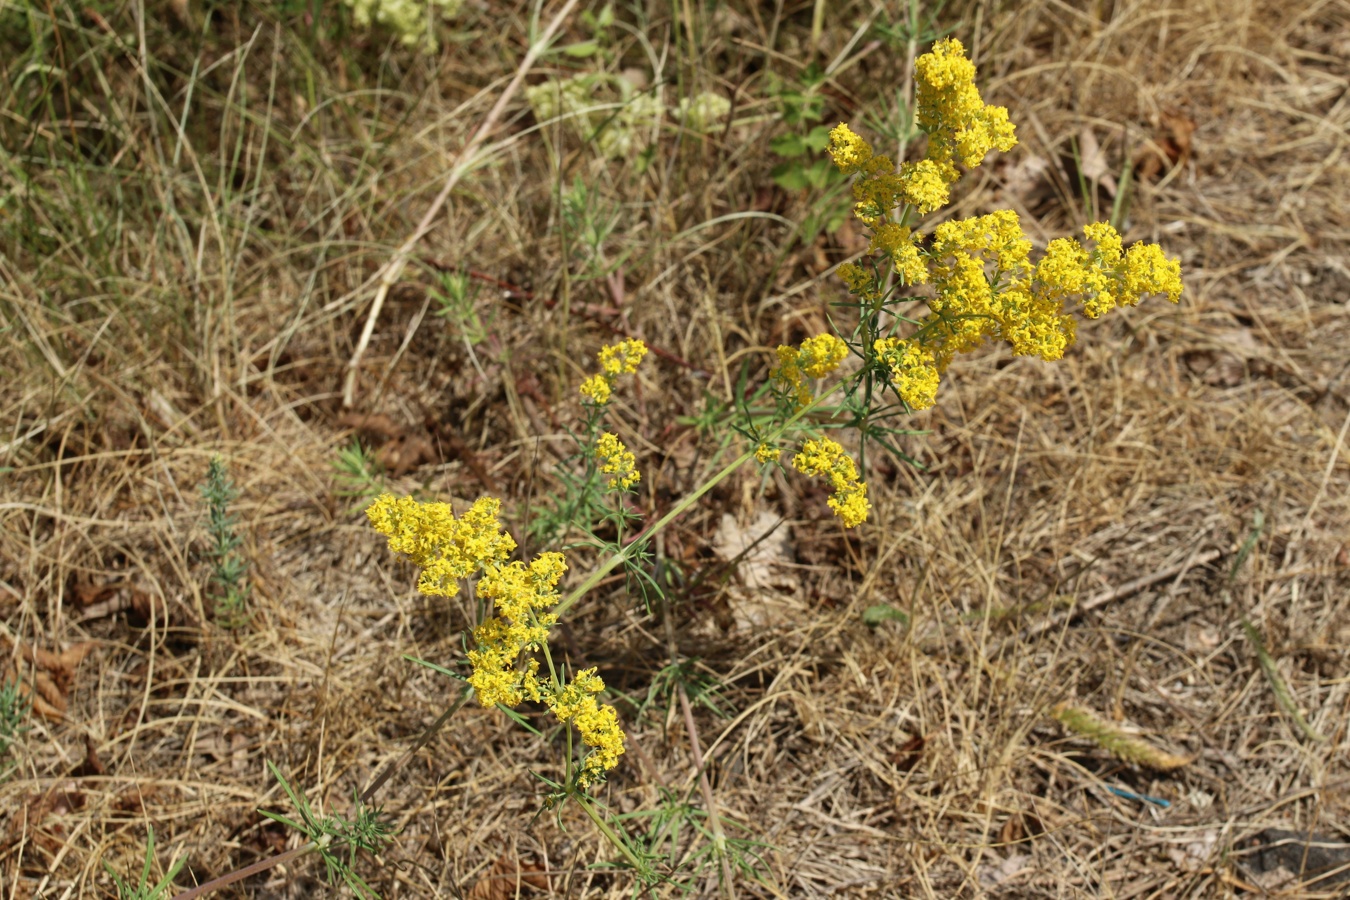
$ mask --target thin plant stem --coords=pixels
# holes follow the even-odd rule
[[[714,847],[721,869],[721,892],[724,897],[734,900],[735,893],[729,859],[726,851],[727,843],[713,793],[707,775],[697,729],[685,686],[681,678],[675,678],[675,682],[686,730],[690,741],[690,752],[699,780],[700,791],[703,797],[714,841]],[[668,597],[662,596],[662,615],[668,654],[672,664],[679,666],[680,659]]]
[[[395,772],[408,762],[421,748],[425,746],[444,725],[466,702],[470,694],[470,688],[466,686],[457,701],[444,711],[440,716],[399,759],[381,771],[362,793],[360,798],[362,803],[368,804],[375,794]]]
[[[633,867],[635,871],[641,871],[643,867],[642,863],[626,844],[610,826],[594,807],[587,796],[581,792],[576,792],[573,796],[584,811],[609,842],[619,850]]]
[[[717,485],[754,457],[754,451],[750,450],[731,462],[701,486],[682,499],[665,514],[620,551],[612,556],[595,570],[554,608],[554,612],[560,617],[613,570],[627,560],[630,553],[644,541],[657,534],[696,503]],[[843,385],[844,381],[839,381],[793,415],[770,433],[769,440],[775,440],[819,405]]]
[[[319,845],[314,841],[309,841],[301,846],[277,855],[256,862],[246,867],[224,875],[174,896],[171,900],[190,900],[219,890],[229,885],[300,857],[317,849]]]
[[[371,338],[389,290],[397,283],[409,258],[420,241],[430,230],[440,211],[461,179],[478,161],[478,151],[538,58],[547,48],[578,0],[567,0],[537,40],[532,44],[518,67],[515,75],[462,149],[440,192],[432,202],[412,233],[395,252],[382,271],[378,288],[357,345],[348,363],[343,390],[342,407],[351,408],[355,398],[356,380],[362,358]]]

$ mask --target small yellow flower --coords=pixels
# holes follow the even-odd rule
[[[825,475],[829,477],[834,493],[827,503],[847,528],[855,527],[865,521],[870,507],[866,499],[866,484],[859,480],[856,465],[839,444],[827,438],[808,439],[793,460],[793,466],[801,473],[811,477]]]
[[[596,449],[596,456],[600,463],[600,472],[610,476],[608,486],[612,489],[627,490],[640,480],[640,473],[635,469],[636,458],[615,435],[607,432],[601,434]]]
[[[849,288],[850,293],[861,295],[868,293],[872,287],[873,279],[871,272],[854,263],[845,263],[838,266],[837,273]]]
[[[929,136],[928,159],[942,164],[956,158],[968,167],[978,166],[991,148],[1006,152],[1016,145],[1014,126],[1009,122],[1006,108],[985,105],[974,83],[975,67],[966,57],[961,41],[949,38],[935,42],[931,52],[920,56],[915,65],[917,122]]]
[[[784,394],[791,397],[796,407],[800,408],[810,403],[812,399],[810,388],[805,383],[804,376],[798,364],[799,355],[797,349],[787,345],[779,345],[776,350],[778,365],[770,370],[770,378]]]
[[[770,377],[783,393],[793,398],[795,405],[800,408],[810,403],[813,398],[810,389],[805,383],[806,378],[823,378],[835,370],[848,354],[847,344],[835,335],[825,333],[803,341],[800,349],[781,344],[776,350],[778,365],[771,370]]]
[[[900,397],[912,410],[924,410],[934,405],[940,378],[933,354],[913,341],[905,341],[892,338],[878,339],[874,345],[877,355],[890,369],[891,381]]]
[[[914,206],[922,216],[946,205],[949,201],[951,185],[958,180],[959,174],[951,163],[926,159],[904,164],[899,174],[900,182],[900,194],[904,201]]]
[[[613,377],[622,374],[633,374],[649,350],[641,340],[627,339],[616,344],[603,347],[598,356],[602,371],[605,375]]]
[[[1159,245],[1137,242],[1126,251],[1123,281],[1123,292],[1126,297],[1138,298],[1143,293],[1165,294],[1170,302],[1177,303],[1183,291],[1179,260],[1168,260]]]
[[[584,761],[577,780],[580,786],[586,787],[603,778],[604,773],[614,768],[624,751],[624,733],[619,724],[616,712],[612,706],[599,704],[593,696],[603,691],[605,687],[595,668],[578,671],[570,684],[563,685],[558,691],[545,691],[544,700],[559,722],[575,724],[585,746],[594,748]]]
[[[642,341],[635,339],[626,339],[615,344],[602,347],[598,355],[601,371],[585,380],[580,389],[581,394],[598,406],[602,406],[609,402],[615,380],[621,375],[634,373],[649,350]]]
[[[798,364],[807,377],[819,379],[824,377],[835,370],[847,355],[848,351],[847,343],[829,332],[802,341]]]
[[[841,123],[830,131],[827,151],[838,168],[845,176],[860,172],[873,158],[872,148],[869,143],[852,131],[847,124]]]
[[[781,455],[781,450],[778,449],[765,442],[760,442],[753,453],[757,461],[765,465],[777,462]]]
[[[1178,302],[1182,289],[1179,260],[1168,260],[1159,245],[1136,243],[1122,254],[1121,237],[1109,223],[1102,222],[1084,226],[1084,235],[1097,245],[1091,253],[1072,238],[1062,238],[1051,241],[1044,255],[1034,269],[1034,276],[1027,289],[1040,303],[1057,307],[1068,299],[1081,298],[1084,316],[1095,319],[1119,305],[1135,306],[1145,293],[1165,294],[1170,302]]]
[[[596,374],[586,379],[580,387],[580,393],[598,405],[604,405],[609,401],[612,390],[610,381],[600,374]]]
[[[390,550],[407,556],[423,570],[419,579],[418,590],[427,595],[453,596],[458,590],[458,579],[468,577],[479,569],[506,559],[517,546],[511,536],[503,532],[497,519],[501,502],[493,498],[480,498],[457,520],[449,504],[440,502],[418,502],[411,497],[397,498],[387,492],[377,498],[366,511],[374,529],[387,536]]]
[[[897,274],[901,276],[905,285],[921,284],[929,280],[928,268],[917,243],[921,237],[912,233],[910,228],[888,222],[878,227],[874,233],[869,250],[874,253],[879,251],[891,257]]]

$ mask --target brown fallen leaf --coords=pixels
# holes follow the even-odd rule
[[[68,592],[81,608],[87,608],[93,605],[104,601],[116,594],[126,582],[121,579],[108,580],[89,573],[77,573],[71,577]]]
[[[1081,175],[1094,185],[1100,185],[1110,198],[1115,198],[1117,191],[1117,185],[1109,164],[1106,154],[1097,139],[1093,130],[1085,126],[1080,132],[1078,142],[1078,169]]]
[[[424,424],[429,434],[437,437],[445,443],[453,456],[462,460],[487,491],[493,494],[499,494],[500,490],[479,457],[460,436],[453,424],[449,421],[439,420],[427,410],[424,414]]]
[[[47,719],[64,720],[68,695],[75,676],[75,670],[83,659],[97,647],[95,642],[81,642],[59,653],[46,650],[24,643],[19,644],[20,662],[11,663],[4,671],[2,681],[17,681],[24,696],[31,699],[33,711]],[[0,656],[12,656],[10,641],[0,635]]]
[[[395,477],[399,477],[423,465],[436,462],[437,457],[431,443],[424,437],[412,435],[404,435],[386,442],[376,453],[376,459],[384,469]]]
[[[1179,110],[1169,108],[1161,114],[1155,128],[1154,141],[1142,143],[1136,150],[1133,157],[1135,176],[1140,179],[1155,180],[1175,166],[1183,165],[1191,158],[1193,151],[1193,136],[1198,126],[1194,119]]]
[[[126,608],[132,613],[130,617],[134,624],[147,625],[153,620],[157,627],[163,627],[169,623],[169,613],[166,600],[162,595],[154,594],[146,590],[138,588],[132,590],[130,598]]]
[[[35,845],[50,854],[58,852],[67,840],[64,824],[57,822],[47,825],[48,818],[66,816],[85,807],[86,797],[74,781],[51,786],[45,793],[33,793],[24,796],[17,811],[11,817],[3,843],[6,850],[21,843]]]
[[[521,885],[528,885],[543,891],[550,890],[549,880],[542,867],[537,864],[523,863],[504,853],[493,864],[475,883],[465,895],[466,900],[511,900],[520,894]]]
[[[382,444],[376,452],[376,459],[385,470],[395,477],[399,477],[424,464],[437,462],[438,458],[430,441],[424,436],[410,433],[409,429],[399,425],[389,415],[377,414],[344,413],[337,421],[340,426],[353,429],[373,442]]]
[[[926,737],[922,735],[914,735],[908,739],[891,755],[890,760],[899,772],[909,772],[915,767],[922,757],[926,742]]]
[[[142,786],[134,784],[119,792],[111,802],[111,809],[120,812],[129,813],[135,816],[147,816],[146,802],[156,796],[161,788],[155,785]]]
[[[85,733],[84,739],[86,750],[85,759],[70,772],[71,777],[101,776],[107,774],[106,768],[98,756],[96,746],[93,737]]]

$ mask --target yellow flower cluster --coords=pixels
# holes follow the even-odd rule
[[[802,341],[800,349],[781,344],[776,351],[778,365],[771,370],[770,377],[783,392],[792,396],[798,408],[805,406],[811,402],[812,394],[805,382],[805,378],[820,379],[833,372],[847,356],[848,346],[843,340],[832,334],[826,333]]]
[[[473,631],[477,647],[468,654],[473,670],[469,680],[483,706],[490,707],[500,703],[509,707],[517,706],[526,697],[538,703],[545,687],[537,680],[538,660],[530,660],[524,671],[515,667],[521,652],[537,649],[547,640],[548,631],[558,618],[550,611],[558,600],[556,585],[567,566],[561,553],[550,552],[542,554],[527,567],[520,561],[488,568],[477,583],[478,598],[491,602],[499,615],[488,618]]]
[[[1048,295],[1035,283],[1029,257],[1031,245],[1022,230],[1016,212],[1003,210],[988,215],[943,223],[936,228],[930,256],[935,297],[928,302],[933,313],[920,324],[921,342],[934,354],[938,371],[944,371],[954,354],[969,351],[990,338],[1009,342],[1015,355],[1032,355],[1047,360],[1058,360],[1075,337],[1075,319],[1064,311],[1060,298]]]
[[[614,383],[621,374],[633,374],[649,350],[641,340],[627,339],[614,344],[603,347],[598,355],[601,371],[585,380],[579,390],[583,395],[597,405],[603,406],[609,401]]]
[[[926,158],[896,166],[889,157],[875,155],[871,146],[843,123],[830,131],[828,153],[843,174],[861,176],[853,183],[856,215],[866,224],[876,229],[890,221],[892,211],[904,204],[924,215],[948,204],[951,186],[960,178],[954,161],[976,168],[991,149],[1010,150],[1016,143],[1013,125],[1009,122],[1006,108],[986,105],[974,84],[975,68],[964,56],[964,47],[955,38],[938,41],[931,52],[920,57],[916,64],[916,92],[917,120],[929,137]],[[906,275],[906,284],[919,282],[908,275],[915,271],[916,257],[896,257],[897,271]]]
[[[935,43],[930,53],[922,55],[916,62],[916,115],[919,126],[929,135],[928,159],[940,165],[955,157],[968,167],[978,166],[989,151],[995,149],[1006,152],[1016,145],[1015,133],[1006,108],[986,105],[974,85],[975,67],[965,56],[965,49],[959,40],[948,38]]]
[[[577,780],[581,787],[589,786],[617,765],[619,756],[624,753],[624,733],[618,721],[617,714],[612,706],[598,704],[594,695],[604,690],[605,684],[592,668],[576,672],[572,682],[546,697],[550,710],[563,723],[571,722],[576,726],[584,744],[594,749],[584,761]]]
[[[890,368],[891,381],[901,399],[913,410],[924,410],[934,405],[939,384],[939,373],[932,353],[914,341],[891,338],[875,340],[874,348],[879,359]]]
[[[873,253],[881,253],[889,257],[893,262],[895,272],[902,277],[902,285],[912,285],[926,283],[929,279],[929,272],[919,246],[922,235],[913,233],[911,229],[892,222],[885,222],[877,227],[873,234],[869,249]]]
[[[634,454],[629,451],[616,435],[607,432],[601,434],[596,447],[596,456],[600,463],[600,472],[610,476],[608,486],[612,489],[627,490],[640,480],[640,475],[635,466],[636,462]]]
[[[1075,239],[1063,238],[1052,241],[1036,268],[1036,281],[1040,294],[1057,303],[1076,294],[1083,297],[1083,313],[1093,320],[1119,305],[1135,306],[1146,293],[1165,294],[1171,302],[1178,302],[1182,289],[1179,261],[1167,259],[1158,245],[1138,242],[1123,251],[1121,237],[1109,223],[1098,223],[1084,227],[1085,237],[1097,244],[1090,254]]]
[[[874,342],[874,350],[889,369],[897,393],[914,410],[933,404],[938,380],[956,354],[968,351],[991,339],[1009,342],[1015,354],[1057,361],[1076,337],[1076,320],[1067,308],[1080,302],[1083,314],[1094,319],[1119,305],[1134,306],[1145,293],[1163,294],[1176,303],[1182,291],[1179,261],[1168,260],[1158,245],[1137,243],[1125,251],[1119,234],[1106,222],[1084,228],[1092,250],[1069,238],[1051,241],[1039,263],[1030,261],[1031,244],[1011,209],[938,225],[927,250],[908,224],[913,213],[923,215],[946,204],[960,165],[977,167],[991,149],[1010,150],[1017,142],[1005,108],[986,105],[974,85],[975,69],[958,40],[945,39],[916,61],[916,118],[929,137],[926,158],[898,168],[843,123],[831,130],[828,151],[842,173],[855,176],[856,215],[872,229],[870,252],[889,259],[903,286],[931,283],[930,313],[906,342],[890,337]],[[873,307],[882,301],[882,285],[871,266],[846,263],[837,270],[851,294]]]
[[[860,481],[855,464],[839,444],[827,438],[807,440],[793,459],[793,466],[801,473],[812,477],[827,474],[835,493],[827,502],[846,527],[852,528],[865,521],[870,505],[866,499],[866,484]]]
[[[556,586],[567,565],[562,553],[545,552],[527,567],[519,561],[489,568],[478,582],[478,597],[491,602],[499,615],[489,618],[473,632],[478,647],[468,654],[474,670],[469,680],[484,708],[500,704],[513,708],[525,699],[544,703],[561,723],[575,724],[585,745],[594,749],[583,762],[577,783],[585,788],[617,765],[625,737],[613,707],[599,704],[594,695],[604,690],[604,684],[592,668],[576,673],[571,683],[558,685],[538,679],[539,660],[531,659],[523,669],[516,664],[521,653],[539,648],[546,642],[548,630],[558,619],[552,610],[559,600]]]
[[[459,518],[454,517],[450,504],[439,502],[420,503],[411,497],[397,498],[387,492],[378,498],[365,511],[375,530],[387,536],[390,551],[408,556],[422,570],[417,589],[423,594],[452,597],[458,590],[457,579],[468,577],[479,569],[505,560],[517,546],[510,535],[502,532],[497,519],[501,502],[493,498],[480,498]]]
[[[527,699],[546,704],[560,722],[575,724],[585,745],[592,748],[578,775],[579,786],[589,786],[614,767],[623,751],[624,735],[613,707],[599,704],[594,697],[605,688],[594,669],[579,672],[570,684],[539,680],[537,658],[519,666],[520,654],[544,647],[550,627],[556,623],[557,585],[567,566],[562,553],[544,552],[528,565],[520,561],[504,562],[517,545],[496,520],[501,502],[491,498],[480,499],[462,516],[456,519],[447,503],[425,502],[384,494],[372,503],[366,512],[374,528],[388,537],[391,551],[404,554],[424,569],[418,587],[423,593],[450,596],[457,588],[456,580],[482,570],[476,588],[478,597],[491,604],[496,612],[473,630],[476,648],[467,654],[473,670],[468,680],[484,707],[500,704],[512,708]]]
[[[753,453],[757,461],[765,465],[777,462],[781,455],[781,450],[765,442],[760,442]]]

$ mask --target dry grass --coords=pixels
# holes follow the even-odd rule
[[[355,426],[407,460],[390,484],[463,503],[488,490],[505,497],[517,535],[551,484],[553,438],[576,414],[573,392],[588,355],[617,329],[666,350],[624,402],[622,435],[640,455],[644,508],[659,514],[708,476],[715,444],[676,419],[727,393],[743,363],[763,379],[767,348],[820,329],[839,288],[827,269],[858,248],[851,233],[798,242],[792,227],[813,199],[772,188],[767,140],[780,132],[765,75],[843,53],[866,9],[831,10],[813,57],[810,6],[653,6],[616,38],[612,68],[645,67],[646,78],[732,95],[746,125],[708,137],[666,135],[650,172],[600,160],[559,127],[538,131],[522,101],[510,108],[492,160],[463,181],[385,309],[364,360],[355,415],[344,419],[339,392],[379,267],[407,235],[524,52],[528,7],[470,8],[438,58],[419,61],[370,37],[308,27],[303,16],[219,7],[204,34],[160,3],[91,10],[53,3],[54,14],[0,7],[7,85],[0,215],[0,307],[4,330],[0,498],[0,663],[37,686],[44,710],[17,746],[21,767],[0,785],[0,896],[108,896],[102,862],[137,871],[150,823],[163,861],[184,851],[199,882],[283,849],[287,834],[254,812],[286,805],[263,760],[335,809],[440,713],[452,695],[447,680],[400,658],[458,659],[462,610],[422,598],[334,484],[333,461]],[[1350,815],[1350,211],[1350,3],[969,3],[942,16],[976,52],[990,101],[1009,105],[1023,142],[963,195],[954,216],[1011,204],[1041,243],[1086,221],[1073,156],[1091,176],[1087,131],[1115,177],[1137,148],[1181,151],[1178,165],[1139,179],[1125,237],[1159,241],[1182,260],[1188,292],[1177,309],[1156,300],[1087,326],[1062,364],[1010,359],[998,350],[962,359],[907,448],[924,470],[882,459],[872,474],[873,521],[845,538],[804,480],[745,476],[721,487],[665,537],[664,554],[706,581],[679,606],[677,647],[719,682],[724,719],[700,707],[695,716],[718,808],[765,845],[762,881],[737,880],[745,896],[1110,897],[1335,896],[1263,868],[1248,841],[1271,827],[1343,840]],[[520,867],[524,894],[626,895],[629,881],[587,868],[611,855],[578,813],[553,822],[528,771],[557,774],[553,747],[479,708],[465,709],[381,794],[401,834],[391,851],[360,869],[385,896],[514,896]],[[638,699],[669,659],[665,637],[618,581],[593,594],[575,613],[565,650]],[[234,633],[210,625],[200,480],[214,451],[230,464],[253,588],[253,622]],[[635,746],[603,795],[620,812],[654,808],[660,785],[684,793],[697,784],[679,709],[622,707]],[[584,258],[564,277],[558,188],[582,177],[619,216],[606,255],[627,254],[618,279],[584,279]],[[724,513],[743,522],[787,515],[785,552],[771,586],[722,581],[714,549]],[[827,86],[826,120],[860,120],[904,78],[904,56],[864,38],[847,52],[863,57]],[[1136,769],[1063,728],[1050,713],[1066,702],[1191,763],[1169,772]],[[482,272],[477,345],[428,311],[437,266]],[[248,881],[238,896],[310,896],[322,869],[309,862]],[[1321,743],[1286,716],[1240,621],[1255,623],[1278,676]],[[883,602],[910,619],[867,627],[862,611]],[[1266,524],[1234,579],[1228,576],[1259,510]],[[1110,594],[1079,617],[1068,606]]]

